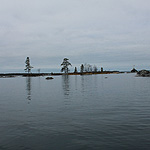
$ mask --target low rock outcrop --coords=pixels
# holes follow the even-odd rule
[[[142,70],[138,72],[137,71],[137,76],[146,77],[150,77],[150,71],[146,70]]]
[[[51,80],[55,78],[52,77],[47,77],[46,80]]]

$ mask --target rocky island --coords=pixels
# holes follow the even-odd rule
[[[142,70],[137,72],[137,77],[150,77],[150,71],[146,70]]]

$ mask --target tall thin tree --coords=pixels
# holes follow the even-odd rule
[[[30,59],[31,58],[27,57],[25,63],[26,64],[25,67],[27,67],[23,70],[26,70],[24,71],[30,73],[32,68],[33,68],[30,64]]]
[[[83,73],[84,71],[84,65],[82,64],[80,68],[80,72]]]
[[[77,67],[75,67],[74,72],[75,73],[79,72],[77,71]]]

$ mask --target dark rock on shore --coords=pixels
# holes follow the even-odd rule
[[[134,67],[131,71],[131,73],[137,73],[138,72]]]
[[[137,71],[137,76],[146,77],[150,77],[150,71],[146,70],[142,70],[138,72]]]
[[[4,76],[0,76],[0,78],[13,78],[17,76],[12,75],[2,75]]]
[[[34,77],[45,76],[50,75],[50,73],[25,73],[21,75],[24,77]]]

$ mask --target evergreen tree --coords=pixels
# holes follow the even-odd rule
[[[69,59],[68,58],[64,58],[62,64],[61,65],[62,67],[61,72],[63,72],[68,73],[69,71],[69,70],[68,66],[72,66],[70,62],[68,61]]]
[[[84,65],[82,64],[80,68],[80,72],[83,73],[84,71]]]
[[[75,67],[74,72],[75,73],[77,73],[77,67]]]
[[[29,57],[27,57],[25,63],[26,64],[25,67],[27,68],[24,69],[26,73],[27,71],[28,73],[31,72],[32,67],[33,68],[30,64],[30,60]]]

